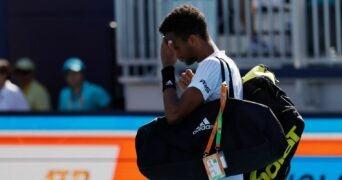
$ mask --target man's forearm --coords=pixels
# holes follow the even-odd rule
[[[176,89],[169,88],[165,90],[164,89],[163,96],[165,113],[168,123],[172,124],[176,123],[180,121],[179,106],[179,98],[177,95]]]

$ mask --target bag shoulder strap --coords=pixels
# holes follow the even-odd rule
[[[225,81],[225,77],[224,64],[222,63],[225,63],[228,69],[229,75],[229,97],[233,98],[235,97],[233,88],[232,75],[231,70],[228,63],[221,58],[217,56],[215,57],[218,59],[219,59],[221,67],[221,71],[222,81],[223,82]]]

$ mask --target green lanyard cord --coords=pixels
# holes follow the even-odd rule
[[[218,124],[216,138],[216,150],[219,151],[220,147],[221,138],[222,130],[222,123],[223,119],[222,118],[223,114],[227,99],[227,86],[226,82],[223,82],[221,86],[221,90],[220,105],[220,109],[218,117]]]
[[[213,128],[208,141],[204,154],[204,158],[205,157],[209,154],[213,141],[216,135],[216,150],[219,151],[220,147],[221,138],[222,130],[222,123],[223,119],[222,118],[223,114],[227,99],[227,87],[226,82],[223,82],[221,86],[221,93],[220,104],[220,108]]]
[[[218,124],[216,138],[216,150],[218,151],[220,148],[221,137],[222,131],[222,112],[220,111],[219,113]]]

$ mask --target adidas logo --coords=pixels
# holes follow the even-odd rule
[[[199,132],[204,130],[208,130],[213,128],[213,127],[212,123],[211,125],[207,118],[204,118],[202,122],[197,127],[193,132],[193,135],[197,134]]]
[[[170,80],[165,83],[166,86],[171,85],[173,85],[172,81]]]

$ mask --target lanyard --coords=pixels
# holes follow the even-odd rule
[[[210,135],[209,140],[204,153],[204,156],[208,155],[210,151],[215,135],[216,135],[216,150],[219,151],[220,147],[221,138],[222,126],[222,117],[224,109],[226,104],[227,98],[227,86],[226,82],[223,82],[221,86],[221,90],[220,105],[220,109],[216,119],[215,122],[214,126]]]

